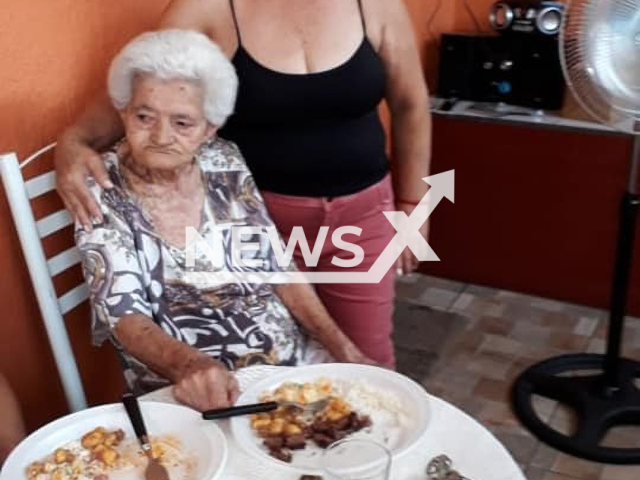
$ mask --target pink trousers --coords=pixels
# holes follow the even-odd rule
[[[262,191],[268,210],[285,241],[288,241],[294,226],[302,227],[311,252],[321,226],[330,227],[317,265],[313,267],[306,266],[298,244],[293,252],[299,270],[325,272],[354,271],[368,271],[395,234],[394,229],[382,212],[395,210],[390,176],[386,176],[382,181],[357,193],[333,198],[292,196]],[[362,352],[387,367],[395,367],[394,349],[391,338],[394,291],[395,266],[386,273],[381,283],[357,284],[315,284],[316,291],[331,315]],[[362,229],[360,234],[343,234],[342,239],[347,242],[358,245],[365,251],[364,260],[356,267],[340,267],[330,263],[333,257],[352,259],[354,254],[334,246],[331,240],[334,230],[342,226],[355,226]]]

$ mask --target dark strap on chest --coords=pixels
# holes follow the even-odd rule
[[[234,4],[234,0],[229,0],[230,6],[236,32],[238,44],[239,48],[242,44],[241,36],[238,22],[235,8]]]

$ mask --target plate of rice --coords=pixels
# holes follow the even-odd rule
[[[391,453],[395,461],[415,447],[427,432],[430,421],[429,397],[421,386],[407,377],[389,370],[372,366],[340,363],[305,366],[281,372],[256,383],[242,393],[235,404],[240,405],[275,400],[293,402],[304,405],[324,399],[324,408],[313,413],[283,407],[271,412],[231,418],[231,429],[235,440],[249,455],[303,473],[320,473],[319,463],[323,449],[335,441],[345,438],[365,438],[383,444]]]
[[[139,480],[143,478],[147,460],[141,450],[122,404],[109,404],[84,410],[62,417],[32,433],[14,449],[0,471],[0,480]],[[202,419],[200,413],[183,406],[156,402],[140,401],[140,407],[151,441],[153,454],[167,470],[172,480],[216,480],[225,467],[228,453],[226,439],[219,427]]]

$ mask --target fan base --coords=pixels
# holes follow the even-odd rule
[[[626,448],[604,447],[600,443],[607,431],[613,427],[625,425],[640,425],[640,392],[634,380],[640,379],[640,362],[622,358],[618,360],[616,371],[617,387],[608,387],[604,380],[604,355],[594,354],[572,354],[560,356],[546,360],[534,365],[522,373],[517,379],[512,391],[515,413],[523,424],[542,441],[557,449],[572,455],[597,462],[617,464],[640,464],[640,448]],[[552,428],[540,419],[533,407],[533,394],[555,400],[574,410],[577,416],[577,427],[572,435],[565,435]]]

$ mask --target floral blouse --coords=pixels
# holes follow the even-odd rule
[[[103,157],[114,188],[106,190],[90,179],[90,187],[101,208],[104,219],[89,232],[76,224],[76,242],[81,254],[84,274],[89,286],[94,316],[92,331],[94,343],[99,346],[107,339],[111,340],[119,351],[125,365],[125,377],[132,388],[147,391],[166,385],[168,380],[160,376],[122,349],[112,333],[117,322],[125,315],[137,314],[147,316],[173,337],[220,360],[230,369],[255,364],[292,365],[325,361],[331,359],[318,343],[306,336],[269,284],[253,284],[236,281],[211,287],[198,282],[187,265],[185,251],[170,245],[156,233],[148,216],[134,196],[127,188],[120,172],[118,155],[114,151],[106,153]],[[261,197],[237,147],[233,143],[218,139],[201,147],[196,160],[203,174],[206,196],[199,233],[208,244],[223,251],[223,268],[236,271],[243,268],[233,264],[230,226],[274,227]],[[250,253],[252,258],[259,258],[267,271],[283,271],[279,268],[266,234],[257,236],[258,249]],[[196,265],[200,271],[220,270],[220,264],[213,265],[206,255],[196,257]]]

